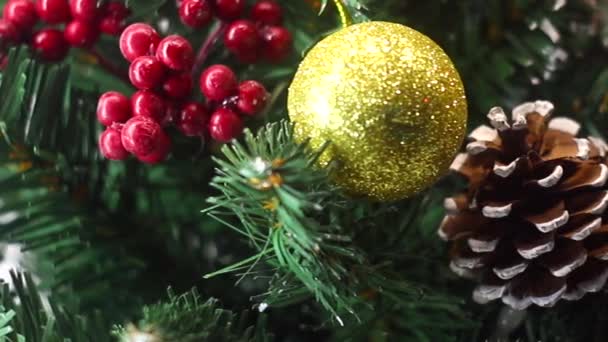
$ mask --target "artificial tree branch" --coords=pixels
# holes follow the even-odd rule
[[[202,68],[214,45],[223,33],[227,27],[227,23],[222,21],[214,26],[209,34],[207,38],[203,43],[197,54],[192,70],[192,75],[195,80],[202,69]]]
[[[124,82],[130,85],[130,81],[127,73],[122,69],[110,61],[106,58],[98,51],[92,48],[86,51],[96,60],[94,61],[111,74],[120,79]]]

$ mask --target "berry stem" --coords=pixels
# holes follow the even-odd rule
[[[94,49],[88,49],[87,51],[94,57],[96,61],[101,67],[105,69],[113,75],[120,79],[125,83],[130,84],[130,80],[126,71],[123,70],[116,65],[111,62],[96,50]]]
[[[221,23],[215,25],[215,26],[210,33],[207,38],[203,43],[197,54],[192,70],[192,75],[195,80],[198,75],[202,70],[203,65],[211,51],[212,48],[216,42],[224,32],[228,25],[226,22],[222,21]]]

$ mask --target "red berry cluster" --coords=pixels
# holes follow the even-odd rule
[[[239,60],[245,63],[255,63],[263,58],[270,62],[279,62],[289,55],[292,48],[292,35],[285,27],[281,26],[283,18],[282,9],[278,3],[272,0],[260,0],[254,5],[250,14],[250,19],[240,19],[245,9],[245,0],[182,0],[179,9],[179,14],[183,23],[194,28],[198,28],[207,25],[215,13],[220,20],[231,21],[224,34],[224,43],[227,49],[233,53]]]
[[[209,24],[213,18],[214,15],[223,21],[232,21],[238,19],[244,12],[246,4],[246,0],[182,0],[179,4],[179,16],[184,24],[193,28],[200,28]]]
[[[243,121],[240,116],[254,116],[263,110],[266,105],[268,95],[264,86],[257,81],[249,80],[238,83],[237,78],[233,71],[228,67],[224,65],[213,65],[205,70],[201,75],[200,80],[200,88],[202,92],[209,101],[209,106],[213,111],[208,126],[210,136],[215,140],[221,142],[227,142],[239,136],[243,130]]]
[[[58,61],[63,59],[68,53],[70,46],[79,47],[89,47],[95,43],[101,33],[115,35],[120,33],[124,26],[125,20],[129,14],[129,10],[120,2],[113,1],[105,2],[103,6],[99,6],[98,0],[9,0],[6,4],[3,11],[3,17],[0,21],[0,39],[3,48],[22,43],[28,43],[41,58],[48,61]],[[33,32],[35,27],[39,20],[47,24],[54,25],[65,24],[63,31],[59,28],[47,26]]]
[[[162,38],[149,24],[137,23],[126,28],[120,38],[120,49],[124,57],[131,62],[128,74],[132,84],[139,89],[130,99],[116,91],[103,94],[99,100],[97,111],[97,117],[100,123],[107,127],[98,140],[101,152],[106,158],[113,160],[125,160],[131,153],[144,163],[155,164],[165,160],[171,149],[171,140],[164,128],[172,123],[184,135],[190,137],[202,137],[208,135],[218,142],[227,142],[239,136],[243,129],[242,115],[252,116],[260,112],[266,104],[267,93],[263,85],[255,81],[245,81],[239,84],[233,71],[226,66],[220,65],[211,66],[202,73],[200,80],[201,91],[209,101],[205,104],[189,100],[193,86],[193,81],[190,71],[193,65],[194,52],[189,42],[181,36],[173,35]]]

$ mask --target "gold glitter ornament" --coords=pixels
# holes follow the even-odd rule
[[[417,193],[430,185],[446,172],[461,144],[466,129],[467,109],[463,85],[453,63],[440,47],[424,35],[403,25],[385,22],[367,22],[344,28],[324,39],[311,49],[300,65],[289,90],[288,106],[290,118],[295,123],[295,137],[300,142],[310,137],[312,148],[319,148],[327,141],[332,142],[319,160],[323,166],[334,160],[338,166],[332,177],[336,183],[350,193],[384,201],[401,199]]]

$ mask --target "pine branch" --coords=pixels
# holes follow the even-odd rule
[[[155,300],[165,289],[168,281],[183,282],[190,286],[205,270],[204,256],[194,249],[192,241],[201,239],[203,224],[191,212],[198,207],[201,196],[208,191],[205,169],[211,170],[209,160],[195,161],[191,159],[175,162],[165,167],[147,168],[135,162],[113,163],[99,157],[97,138],[100,128],[94,118],[98,93],[80,90],[72,84],[72,74],[67,66],[41,64],[31,59],[25,48],[11,51],[9,66],[3,72],[0,87],[0,125],[3,141],[0,148],[0,240],[19,243],[27,250],[32,251],[47,267],[42,267],[43,274],[39,274],[45,285],[59,294],[72,287],[78,294],[77,299],[83,307],[106,308],[108,316],[117,319],[126,316],[144,300]],[[204,172],[180,177],[172,177],[185,166],[198,168]],[[140,284],[156,284],[156,289],[148,286],[147,291],[133,291]],[[184,206],[169,206],[177,197]],[[178,264],[167,274],[167,264]]]
[[[103,227],[109,225],[108,217],[98,207],[95,215],[91,216],[88,207],[82,203],[91,197],[97,198],[102,191],[100,179],[104,177],[105,163],[98,155],[96,144],[97,129],[93,120],[88,119],[94,110],[96,95],[73,90],[69,85],[69,69],[62,65],[51,66],[38,64],[29,57],[24,49],[12,50],[9,57],[10,62],[3,74],[0,86],[0,124],[2,136],[7,143],[0,146],[0,197],[2,201],[0,212],[4,218],[1,223],[0,240],[22,243],[25,250],[33,250],[46,262],[52,263],[55,274],[47,280],[52,288],[59,288],[67,285],[82,289],[80,293],[84,302],[98,298],[99,293],[108,289],[114,284],[130,278],[132,274],[124,271],[138,269],[138,262],[131,257],[127,257],[120,245],[108,244]],[[93,239],[99,242],[92,246]]]
[[[383,301],[397,305],[391,312],[403,308],[431,308],[429,316],[443,310],[449,317],[464,319],[456,299],[415,283],[415,272],[430,271],[427,265],[416,260],[422,256],[413,254],[415,243],[405,243],[408,232],[416,222],[412,220],[425,210],[423,206],[410,205],[399,208],[394,204],[376,205],[345,198],[328,181],[327,170],[319,169],[314,165],[320,151],[311,151],[306,143],[300,144],[293,141],[291,124],[270,124],[255,135],[247,132],[244,144],[235,143],[222,149],[226,159],[215,159],[219,166],[218,175],[212,183],[223,195],[209,200],[213,206],[206,212],[246,238],[257,253],[252,257],[209,275],[207,277],[232,272],[259,277],[271,273],[268,291],[258,297],[261,312],[267,307],[279,307],[300,302],[312,296],[341,324],[384,307]],[[234,215],[239,223],[235,223],[229,218]],[[261,264],[269,265],[270,269],[265,271]],[[349,317],[340,317],[345,313],[350,313]]]
[[[310,151],[305,145],[298,145],[292,141],[292,128],[288,123],[270,125],[260,131],[255,138],[251,132],[246,132],[245,146],[237,143],[232,147],[222,148],[227,160],[215,159],[221,168],[220,174],[211,184],[223,193],[222,197],[209,199],[215,208],[228,209],[238,217],[244,227],[232,226],[249,240],[260,253],[246,262],[232,266],[215,274],[254,267],[258,262],[270,259],[276,267],[289,269],[297,280],[304,284],[326,308],[336,314],[341,310],[352,310],[343,296],[352,296],[352,290],[338,284],[346,278],[349,271],[337,263],[327,261],[333,257],[350,259],[353,263],[361,260],[360,254],[348,246],[351,239],[331,223],[323,224],[309,215],[321,211],[323,207],[336,205],[336,201],[328,201],[334,197],[332,189],[325,181],[325,171],[310,168],[319,154]],[[221,221],[227,212],[213,209],[209,214]],[[308,192],[302,190],[312,186]]]
[[[52,341],[106,342],[111,341],[106,323],[97,315],[90,319],[76,314],[70,310],[56,304],[53,298],[45,298],[39,293],[33,280],[28,274],[24,274],[11,272],[12,283],[15,289],[16,297],[12,295],[7,284],[3,285],[0,291],[0,340],[5,341],[47,342]]]
[[[160,9],[161,7],[170,2],[170,0],[127,0],[126,3],[127,7],[132,11],[132,16],[136,21],[148,16],[152,15]]]
[[[557,78],[567,64],[584,54],[593,46],[594,33],[590,27],[592,11],[583,1],[527,1],[479,0],[445,1],[438,0],[422,1],[388,1],[370,0],[368,6],[374,9],[372,18],[402,22],[428,35],[439,43],[456,64],[466,87],[472,113],[486,113],[489,108],[498,105],[510,106],[532,98],[535,90]],[[479,121],[473,121],[472,126],[478,125]]]
[[[212,341],[239,342],[269,342],[273,339],[265,327],[265,318],[261,315],[254,326],[249,326],[248,313],[236,314],[218,307],[218,302],[214,299],[203,301],[195,289],[177,297],[170,289],[168,302],[145,307],[143,311],[143,317],[137,325],[130,324],[126,327],[116,326],[114,333],[122,342],[134,342],[143,340],[153,342],[171,342],[175,341],[186,342]]]

